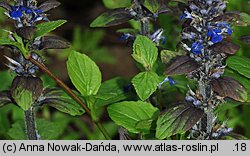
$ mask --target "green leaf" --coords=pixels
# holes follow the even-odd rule
[[[152,131],[156,126],[156,120],[154,119],[146,119],[148,120],[139,121],[136,126],[136,130],[137,129],[145,134],[149,134],[151,130]]]
[[[45,99],[43,105],[46,104],[49,106],[53,107],[62,112],[69,114],[73,116],[81,115],[85,113],[84,109],[74,100],[66,94],[63,90],[55,89],[47,89],[43,92],[46,92],[46,94],[44,94]]]
[[[136,126],[139,122],[150,119],[154,119],[159,114],[159,110],[151,105],[152,104],[140,101],[135,102],[131,101],[127,101],[119,103],[118,103],[111,105],[108,107],[108,111],[109,115],[114,122],[119,125],[124,127],[125,128],[129,131],[133,133],[138,133],[142,132],[140,130],[136,128]]]
[[[32,92],[27,90],[23,90],[19,92],[18,96],[20,96],[20,98],[15,98],[17,104],[24,110],[28,110],[33,103],[34,101],[33,102]]]
[[[249,26],[250,24],[250,15],[246,13],[240,13],[241,18],[243,21],[243,22],[247,23],[245,24]]]
[[[36,120],[38,133],[40,135],[42,140],[55,140],[59,138],[59,136],[63,134],[64,129],[62,129],[60,124],[56,122],[52,122],[42,119],[38,119]]]
[[[139,63],[143,65],[146,70],[151,70],[151,69],[156,61],[158,56],[158,50],[155,44],[147,37],[139,35],[136,39],[133,46],[133,52],[132,57]]]
[[[250,78],[250,59],[244,57],[236,56],[231,56],[233,57],[229,57],[227,60],[227,63],[228,67],[229,67],[234,70],[238,72],[240,74],[248,78]]]
[[[25,125],[24,121],[19,121],[15,122],[12,126],[10,130],[9,128],[8,134],[12,139],[17,140],[27,140],[27,137],[25,133]]]
[[[113,9],[117,8],[128,7],[131,5],[131,0],[103,0],[103,2],[106,8],[107,7],[109,9]]]
[[[53,140],[58,139],[59,136],[63,133],[63,129],[61,128],[60,124],[59,124],[55,122],[50,122],[43,119],[38,119],[37,118],[36,123],[38,134],[40,136],[42,140]],[[12,139],[17,140],[27,140],[26,132],[25,129],[25,125],[24,121],[18,121],[13,124],[11,129],[9,129],[8,134]]]
[[[84,96],[96,95],[101,85],[101,73],[98,67],[87,55],[79,53],[75,51],[71,51],[70,55],[67,62],[67,67],[69,76],[72,82],[79,92]]]
[[[67,22],[66,20],[59,20],[55,21],[46,22],[39,24],[36,26],[37,28],[35,36],[35,38],[43,36],[59,27]]]
[[[140,73],[133,78],[132,81],[133,84],[137,93],[141,100],[145,101],[147,99],[155,92],[157,88],[159,83],[160,83],[160,79],[158,75],[156,73],[152,72],[143,72],[141,73]]]
[[[97,95],[95,96],[96,100],[95,104],[97,108],[98,107],[101,107],[118,102],[123,100],[128,99],[132,96],[130,92],[126,92],[124,88],[131,82],[120,77],[118,77],[104,82],[101,86],[99,90]]]
[[[145,0],[144,2],[144,6],[153,13],[156,13],[160,7],[159,1],[157,0]]]
[[[191,128],[200,120],[204,113],[202,110],[195,107],[191,105],[185,104],[180,104],[180,105],[170,108],[165,114],[158,118],[156,132],[156,137],[159,139],[164,139],[176,134],[183,134],[188,130]]]
[[[30,77],[16,76],[14,80],[13,81],[11,88],[11,93],[12,97],[19,106],[24,110],[28,110],[35,102],[41,95],[43,90],[43,87],[41,79],[36,77]]]

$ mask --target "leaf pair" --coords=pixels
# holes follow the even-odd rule
[[[139,35],[136,39],[133,46],[133,52],[132,57],[145,68],[146,71],[138,74],[132,79],[132,82],[139,97],[143,101],[150,97],[156,90],[159,83],[160,83],[160,79],[158,75],[154,72],[153,73],[152,69],[156,62],[158,57],[158,49],[154,43],[148,38],[144,36]]]

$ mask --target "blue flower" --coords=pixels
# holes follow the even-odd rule
[[[134,40],[135,38],[135,36],[128,33],[124,33],[121,37],[120,36],[118,40],[121,41]]]
[[[204,47],[202,43],[197,41],[198,42],[194,42],[191,47],[191,52],[195,54],[196,55],[201,54],[203,49],[204,49]]]
[[[168,77],[168,81],[171,86],[176,84],[176,81],[173,81],[175,80],[170,77]]]
[[[222,35],[222,31],[221,30],[216,28],[217,29],[210,29],[207,34],[207,37],[211,37],[211,41],[214,43],[217,43],[222,41],[223,39]]]
[[[183,11],[185,12],[180,16],[180,20],[183,20],[184,18],[187,19],[193,19],[191,14],[187,11]]]
[[[154,43],[159,44],[160,40],[162,44],[165,44],[166,42],[166,37],[163,35],[164,31],[163,29],[159,29],[151,35],[150,38]]]
[[[158,88],[161,88],[164,83],[169,82],[169,83],[171,86],[176,84],[176,81],[173,81],[175,80],[170,77],[166,77],[163,82],[159,83]]]
[[[23,15],[22,11],[24,11],[22,9],[24,8],[21,6],[12,6],[11,9],[12,7],[12,11],[9,13],[11,18],[16,19],[21,18]]]
[[[31,20],[29,22],[31,23],[42,20],[46,20],[47,19],[42,16],[45,13],[42,10],[38,9],[34,9],[20,5],[21,6],[11,6],[11,10],[9,10],[9,12],[8,16],[11,18],[20,22],[22,17],[23,17],[24,14],[26,14],[30,16],[31,16]]]
[[[222,28],[223,29],[227,29],[228,36],[229,34],[231,36],[233,32],[229,24],[225,22],[219,22],[219,24],[218,22],[216,26]]]

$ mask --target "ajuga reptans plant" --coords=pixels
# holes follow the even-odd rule
[[[189,139],[221,139],[226,136],[231,134],[233,129],[227,127],[226,122],[220,123],[213,111],[220,105],[226,103],[225,98],[230,98],[236,101],[243,102],[247,102],[247,92],[244,86],[239,82],[231,77],[223,76],[227,66],[226,59],[230,56],[234,55],[241,47],[233,43],[231,38],[233,31],[231,27],[233,25],[248,25],[243,22],[240,13],[234,12],[225,12],[227,2],[223,0],[189,0],[185,9],[180,17],[180,20],[184,21],[182,27],[182,42],[178,45],[188,53],[184,56],[181,56],[172,61],[167,68],[166,75],[187,74],[187,77],[196,81],[197,81],[197,87],[195,90],[189,89],[186,95],[185,103],[177,107],[177,111],[188,118],[187,112],[192,113],[193,117],[188,120],[194,120],[194,124],[190,130]]]
[[[230,77],[224,76],[224,73],[227,66],[226,59],[236,53],[241,48],[230,40],[233,33],[231,25],[246,26],[250,23],[245,20],[248,15],[235,12],[225,12],[227,2],[222,0],[195,0],[179,1],[171,0],[167,1],[153,0],[134,0],[131,5],[123,8],[118,8],[105,12],[92,22],[91,27],[108,27],[124,23],[132,19],[140,23],[140,29],[122,29],[117,31],[124,33],[119,40],[126,40],[128,45],[133,44],[133,52],[132,56],[137,63],[142,72],[135,76],[131,81],[140,101],[127,101],[111,105],[107,108],[111,119],[126,130],[122,129],[119,132],[122,139],[126,139],[128,135],[127,131],[134,133],[140,134],[141,139],[146,138],[151,135],[151,138],[165,139],[177,134],[182,134],[181,137],[186,136],[190,139],[221,139],[226,136],[232,134],[232,128],[227,127],[226,122],[221,122],[217,120],[214,110],[220,105],[226,103],[225,99],[230,98],[236,101],[243,102],[247,102],[247,92],[242,84]],[[161,47],[161,41],[165,42],[165,38],[163,35],[164,29],[158,29],[153,33],[149,26],[156,20],[159,14],[164,13],[173,13],[177,9],[173,6],[167,7],[172,2],[177,2],[180,7],[186,6],[180,18],[183,23],[182,27],[181,40],[175,52],[165,49]],[[167,111],[162,110],[159,98],[165,82],[169,82],[171,86],[177,83],[172,77],[184,74],[186,74],[188,78],[197,82],[197,87],[193,88],[189,87],[185,101],[167,109]],[[138,112],[137,115],[142,115],[138,122],[130,121],[129,115],[134,116],[133,112],[124,109],[133,109]],[[158,71],[162,63],[166,63],[167,68],[165,74]],[[141,111],[148,111],[148,117],[143,116]],[[159,111],[162,111],[162,115],[159,115]],[[121,120],[128,120],[126,123]],[[158,58],[161,57],[160,64]],[[156,54],[160,51],[161,55]]]
[[[80,97],[68,87],[58,78],[48,70],[44,64],[43,51],[50,49],[64,49],[69,47],[69,43],[60,37],[47,34],[67,22],[65,20],[49,21],[46,12],[60,5],[60,3],[54,0],[50,0],[38,5],[38,1],[34,0],[14,0],[8,2],[6,1],[0,2],[0,6],[6,10],[5,14],[11,19],[13,20],[15,27],[14,31],[6,31],[8,35],[0,37],[0,44],[11,49],[11,53],[5,58],[10,62],[5,65],[16,75],[13,81],[10,90],[1,92],[0,103],[2,107],[8,104],[14,104],[20,107],[24,111],[25,117],[26,138],[33,140],[42,139],[47,139],[46,133],[43,137],[39,135],[39,125],[36,125],[36,120],[35,115],[37,110],[45,106],[50,106],[55,108],[62,112],[67,113],[73,116],[80,115],[86,113],[91,116],[91,112]],[[43,81],[37,76],[39,69],[40,69],[54,79],[63,90],[57,89],[58,88],[43,87]],[[99,122],[97,120],[93,121],[105,136],[107,139],[109,137],[105,130]],[[88,97],[93,93],[93,89],[87,86]],[[90,62],[93,66],[97,68],[95,64],[92,63],[88,57],[80,56]],[[72,51],[71,55],[79,55],[79,53]],[[86,76],[93,73],[88,73],[84,75]],[[41,129],[41,131],[46,131],[46,129]],[[88,88],[91,90],[88,92]],[[88,79],[86,81],[90,82]]]
[[[11,50],[5,57],[8,62],[6,66],[16,75],[9,90],[0,92],[0,107],[10,104],[15,104],[25,113],[25,119],[26,135],[28,139],[46,139],[46,129],[39,129],[39,118],[35,118],[36,111],[45,106],[52,106],[60,111],[74,116],[86,113],[94,124],[89,129],[98,128],[106,139],[111,139],[109,132],[103,127],[101,118],[106,107],[109,116],[114,123],[121,127],[118,131],[120,139],[223,139],[227,136],[232,135],[232,129],[224,122],[217,119],[214,110],[228,101],[249,102],[248,93],[240,82],[236,81],[235,76],[228,77],[228,69],[250,79],[249,73],[245,72],[247,67],[247,59],[238,56],[228,57],[233,55],[239,50],[239,46],[233,43],[231,37],[233,33],[233,25],[244,26],[249,25],[249,15],[236,12],[226,12],[226,1],[218,0],[119,0],[109,3],[113,9],[102,14],[91,23],[91,27],[106,27],[119,25],[128,22],[133,27],[116,30],[122,35],[117,41],[125,41],[127,46],[132,48],[132,57],[135,61],[135,65],[139,68],[140,72],[130,79],[119,77],[108,80],[102,83],[102,75],[97,65],[87,55],[71,50],[67,62],[67,68],[70,79],[77,91],[73,91],[47,68],[43,51],[50,49],[63,49],[69,47],[69,43],[60,37],[48,35],[55,29],[67,22],[64,20],[50,21],[46,12],[60,5],[56,0],[50,0],[39,5],[39,1],[33,0],[14,0],[6,2],[2,1],[0,6],[6,9],[5,13],[14,23],[14,29],[5,31],[7,36],[0,36],[0,44]],[[182,25],[181,41],[174,52],[166,48],[165,44],[175,38],[165,34],[164,29],[158,27],[158,17],[164,14],[175,17],[179,6],[182,10],[184,5],[186,6],[180,18]],[[172,106],[167,98],[173,95],[168,88],[185,88],[185,99],[180,99],[183,101]],[[43,82],[38,74],[39,70],[47,74],[64,90],[43,86]],[[188,87],[181,84],[178,75],[185,75],[189,80],[184,80]],[[239,39],[245,41],[249,40],[249,36],[243,36]],[[185,76],[181,76],[182,81]]]
[[[160,65],[162,68],[164,65],[161,61],[159,53],[162,49],[161,45],[165,44],[166,38],[164,35],[164,30],[161,28],[154,30],[152,24],[156,22],[160,14],[167,14],[172,13],[172,11],[165,1],[159,0],[133,0],[127,2],[128,5],[121,8],[115,8],[104,13],[99,16],[91,23],[90,27],[107,27],[119,25],[128,22],[135,22],[138,27],[120,29],[116,32],[122,33],[122,34],[118,41],[125,41],[128,47],[132,45],[133,49],[132,57],[141,71],[140,73],[133,77],[129,86],[130,90],[135,90],[139,98],[134,101],[124,101],[120,103],[113,104],[108,107],[108,111],[109,115],[114,122],[121,126],[119,133],[121,139],[128,139],[129,137],[127,130],[133,133],[140,134],[141,139],[154,132],[156,128],[156,120],[159,115],[159,111],[157,107],[160,107],[157,99],[156,91],[160,89],[164,83],[169,82],[170,85],[174,85],[175,81],[171,77],[167,77],[163,74],[163,70],[158,70]],[[130,121],[126,116],[127,112],[132,117],[137,110],[141,122]],[[145,131],[135,126],[138,124],[145,125],[147,120],[148,124],[149,124]],[[118,117],[119,111],[122,111],[120,119]],[[135,111],[131,112],[127,109],[134,109]],[[128,123],[125,123],[121,120],[128,120]],[[150,128],[151,123],[154,127]],[[144,113],[148,111],[148,115]],[[145,119],[145,123],[141,121]]]

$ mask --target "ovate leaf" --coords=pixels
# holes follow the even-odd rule
[[[179,105],[168,109],[168,111],[160,117],[159,118],[157,122],[156,135],[157,138],[160,139],[164,139],[173,135],[178,134],[183,134],[194,126],[202,117],[204,113],[202,110],[191,105],[185,103],[183,104],[179,104]]]
[[[133,18],[132,17],[130,14],[129,10],[125,8],[120,8],[112,10],[111,10],[104,13],[99,16],[91,23],[90,27],[106,27],[118,25],[126,22]]]
[[[150,103],[143,102],[139,101],[135,102],[131,101],[126,101],[124,102],[118,103],[111,105],[108,107],[108,111],[109,115],[114,122],[119,125],[125,128],[129,131],[133,133],[139,133],[141,128],[137,129],[136,126],[139,122],[146,120],[153,119],[157,116],[158,116],[159,110],[151,105]]]
[[[42,94],[43,86],[42,82],[40,78],[32,77],[27,77],[17,76],[13,81],[11,88],[11,95],[12,97],[19,106],[24,110],[28,110],[35,102],[40,96]]]
[[[238,56],[231,56],[233,57],[229,57],[227,60],[227,65],[232,69],[236,71],[242,75],[248,78],[250,78],[250,59],[244,57]]]
[[[98,67],[95,63],[95,62],[90,59],[89,57],[84,54],[79,53],[75,51],[71,51],[70,55],[67,62],[68,73],[71,80],[74,85],[80,93],[84,96],[88,96],[97,94],[98,91],[100,86],[101,86],[101,73]]]
[[[143,72],[141,73],[140,73],[133,78],[132,81],[133,84],[137,93],[141,100],[143,100],[143,101],[147,99],[156,91],[157,87],[160,82],[160,78],[159,77],[156,73],[152,72]]]
[[[150,11],[153,13],[156,13],[160,7],[160,3],[159,2],[161,1],[157,0],[145,0],[144,2],[144,6]]]
[[[60,123],[56,122],[52,122],[42,119],[37,119],[36,121],[38,133],[41,137],[42,140],[54,140],[58,139],[61,134],[62,136],[62,134],[64,130],[63,128],[62,130]]]
[[[58,20],[56,21],[45,22],[40,24],[39,24],[36,26],[37,28],[35,36],[35,38],[42,36],[43,36],[59,27],[67,22],[66,20]]]
[[[63,129],[62,129],[60,124],[54,122],[50,122],[42,119],[37,119],[36,121],[36,125],[38,134],[42,140],[53,140],[58,139],[59,136],[63,133]],[[12,139],[17,140],[27,140],[27,138],[25,128],[25,122],[23,121],[18,121],[13,124],[11,129],[8,132],[8,134]]]
[[[143,65],[145,69],[150,70],[153,66],[157,59],[158,55],[158,50],[155,44],[148,38],[144,36],[139,35],[136,39],[133,46],[133,52],[132,57],[139,63]]]
[[[248,94],[244,86],[234,79],[230,77],[224,77],[212,81],[211,86],[212,84],[213,89],[219,96],[224,97],[228,97],[240,102],[246,102],[248,98]]]
[[[187,74],[195,70],[199,67],[197,63],[189,57],[187,56],[179,56],[176,58],[167,65],[167,68],[165,73],[168,75],[172,76],[173,75],[178,75]]]

